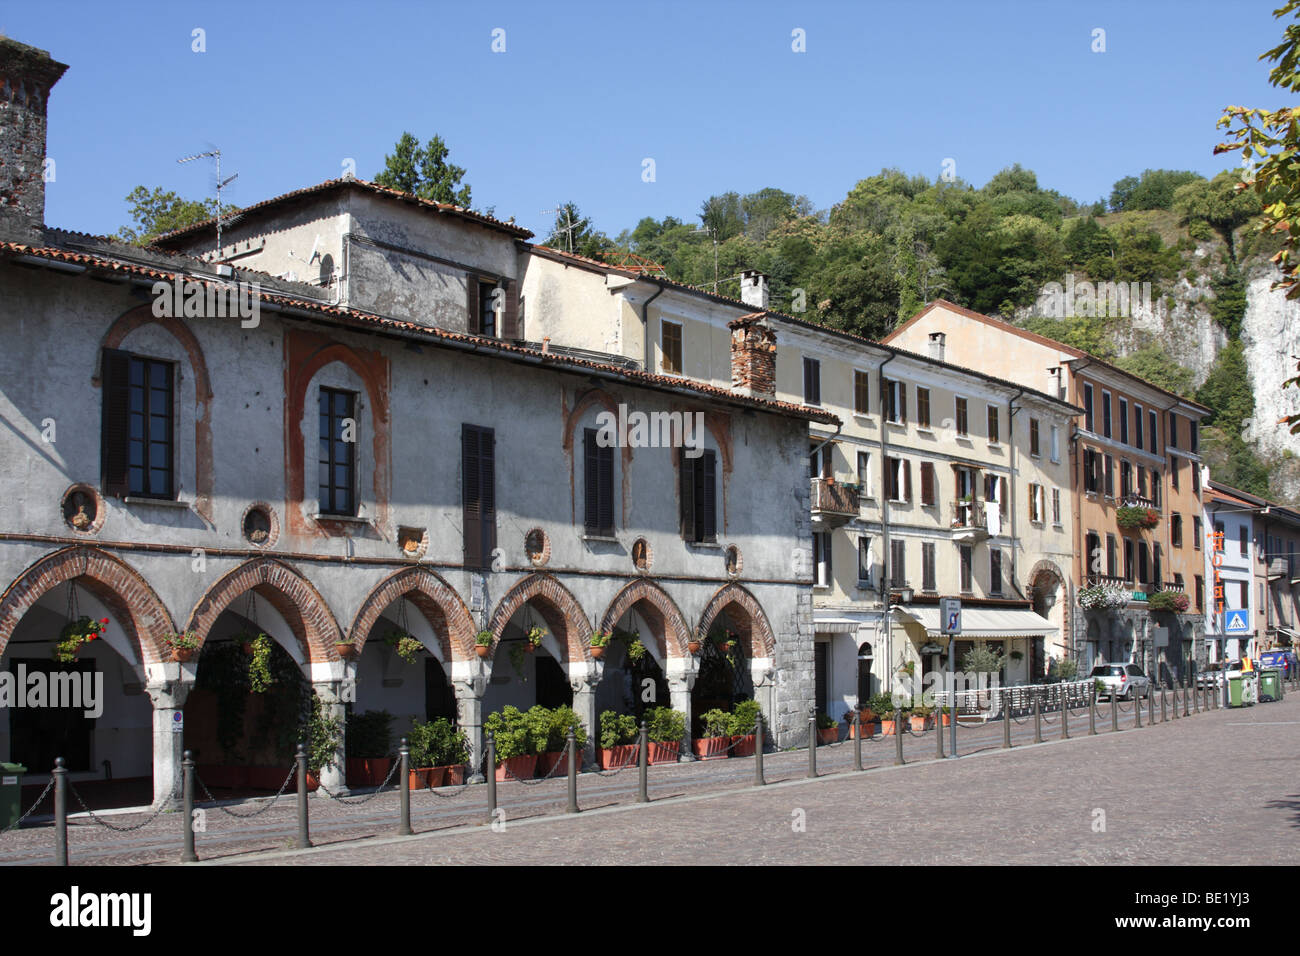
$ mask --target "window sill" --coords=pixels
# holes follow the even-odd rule
[[[967,434],[958,433],[954,435],[954,440],[968,444],[973,444],[972,438]]]
[[[612,535],[604,535],[598,534],[584,533],[580,536],[583,541],[588,541],[604,543],[619,543],[618,538]]]
[[[832,589],[830,584],[815,584],[812,586],[814,592],[818,592],[829,593]]]
[[[371,519],[365,517],[344,515],[322,514],[314,514],[310,516],[316,523],[338,523],[360,525],[371,525]]]
[[[990,450],[999,451],[999,452],[1003,450],[1003,446],[1001,442],[993,441],[987,443],[987,448]]]
[[[874,592],[876,591],[875,586],[870,582],[858,581],[855,587],[857,591]]]
[[[154,506],[184,510],[189,510],[192,504],[188,501],[172,499],[154,498],[138,496],[125,496],[120,500],[129,505],[139,505]]]
[[[859,424],[866,425],[870,425],[874,424],[874,419],[871,417],[869,412],[861,412],[855,411],[853,414],[855,419]]]
[[[722,550],[722,545],[717,542],[707,542],[685,541],[687,546],[693,548],[711,550]]]
[[[934,437],[935,433],[933,429],[927,426],[918,426],[916,430],[918,434],[925,435],[925,436]]]
[[[906,430],[908,424],[904,421],[885,420],[887,421],[885,423],[901,430]]]

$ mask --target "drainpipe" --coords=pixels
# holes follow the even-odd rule
[[[881,477],[880,492],[881,506],[882,576],[880,587],[883,600],[882,624],[886,641],[886,665],[891,691],[893,682],[892,645],[892,631],[890,619],[890,582],[892,573],[889,528],[889,510],[887,454],[888,449],[886,400],[888,396],[883,369],[898,356],[892,352],[877,368],[880,387],[880,439]]]
[[[643,325],[643,371],[650,373],[652,369],[652,346],[649,336],[648,313],[649,305],[665,291],[663,283],[656,283],[657,291],[641,305],[640,315]]]
[[[1016,505],[1016,489],[1017,463],[1016,446],[1014,438],[1015,415],[1018,410],[1014,403],[1026,392],[1022,387],[1008,403],[1009,415],[1010,475],[1008,492],[1009,530],[1012,543],[1011,552],[1011,579],[1014,590],[1023,599],[1027,599],[1019,585],[1016,573],[1017,562],[1016,558],[1017,538],[1015,531],[1017,510]],[[1044,511],[1047,503],[1044,498]]]

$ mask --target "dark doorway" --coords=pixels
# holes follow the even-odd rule
[[[53,767],[56,757],[63,757],[68,771],[91,771],[91,735],[95,721],[84,716],[84,708],[57,708],[41,707],[9,707],[10,761],[25,765],[32,773],[44,773]],[[59,673],[93,674],[95,669],[93,660],[80,660],[67,664],[39,659],[23,659],[10,662],[16,681],[19,664],[24,665],[27,675],[42,673],[47,675]]]
[[[431,656],[425,658],[425,694],[426,720],[430,721],[440,718],[446,718],[455,722],[457,712],[454,691],[440,662]]]
[[[818,713],[823,714],[827,712],[828,691],[828,642],[815,642],[815,705]]]
[[[554,708],[564,706],[572,706],[573,691],[563,667],[552,657],[539,651],[536,655],[536,703],[548,708]]]

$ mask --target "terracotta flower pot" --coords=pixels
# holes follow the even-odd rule
[[[591,655],[593,659],[600,660],[604,656],[606,648],[603,646],[591,646]]]
[[[881,719],[881,732],[882,736],[889,736],[897,734],[896,726],[896,722],[892,719]]]
[[[680,751],[680,742],[661,743],[651,741],[648,745],[648,763],[653,764],[674,763],[678,762]]]
[[[702,644],[698,641],[688,641],[688,650],[690,654],[694,655],[699,653]]]
[[[186,663],[192,661],[196,653],[196,649],[192,648],[173,648],[172,653],[172,661],[180,663]]]
[[[730,738],[733,744],[732,755],[738,757],[744,757],[753,756],[755,752],[756,738],[755,734],[737,735]]]
[[[486,658],[490,656],[491,650],[491,645],[485,645],[475,644],[475,651],[480,658]]]
[[[599,768],[604,769],[615,769],[627,766],[637,761],[637,744],[626,744],[624,745],[617,745],[611,748],[599,748],[597,753]]]
[[[499,782],[513,779],[526,780],[534,778],[538,760],[538,755],[533,754],[509,758],[496,767],[496,778]]]
[[[535,653],[536,649],[536,645],[528,640],[524,640],[524,649],[526,653]]]
[[[817,733],[817,739],[820,744],[829,744],[837,742],[839,737],[839,727],[833,727],[824,729],[818,728]]]
[[[359,650],[354,643],[344,643],[340,642],[335,645],[336,651],[339,657],[344,660],[349,661],[356,660],[359,656]]]
[[[927,729],[929,724],[929,717],[918,715],[909,715],[911,730],[915,732],[923,731]]]
[[[419,772],[426,775],[428,787],[439,787],[443,786],[446,775],[446,766],[441,767],[425,768],[421,768]]]
[[[560,769],[556,771],[556,775],[567,775],[568,760],[567,755],[563,750],[558,752],[545,752],[538,755],[536,772],[538,776],[545,777],[551,774],[557,762],[561,763]],[[577,768],[581,769],[582,763],[582,756],[580,751]]]
[[[386,780],[393,763],[393,758],[347,757],[346,762],[346,781],[351,786],[379,786]]]
[[[856,726],[850,724],[850,730],[849,735],[850,739],[854,738],[855,733],[860,733],[862,739],[872,739],[875,733],[877,722],[873,720],[860,720]]]
[[[411,790],[425,789],[428,785],[428,771],[423,769],[408,769],[408,785]]]
[[[443,782],[443,786],[460,786],[464,784],[465,776],[465,764],[459,764],[457,765],[449,765],[442,768],[435,768],[445,770]]]
[[[730,744],[730,736],[721,736],[717,737],[697,739],[692,741],[692,747],[695,754],[700,760],[708,760],[724,758],[728,755],[727,750]]]
[[[254,652],[254,645],[250,642],[241,643],[241,649],[246,656],[253,656]]]
[[[951,725],[951,713],[942,713],[942,726],[947,727]]]

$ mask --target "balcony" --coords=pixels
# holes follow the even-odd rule
[[[1136,494],[1125,494],[1120,502],[1120,506],[1137,507],[1147,509],[1160,510],[1153,500]]]
[[[952,504],[951,520],[952,538],[955,542],[966,543],[982,541],[990,537],[986,509],[990,506],[985,502],[973,499],[959,499]]]
[[[1287,558],[1272,558],[1268,565],[1267,576],[1269,580],[1287,577],[1289,572],[1288,563]]]
[[[860,496],[857,486],[839,483],[833,479],[821,478],[812,478],[811,483],[811,502],[812,522],[814,530],[821,531],[841,526],[858,516]]]

